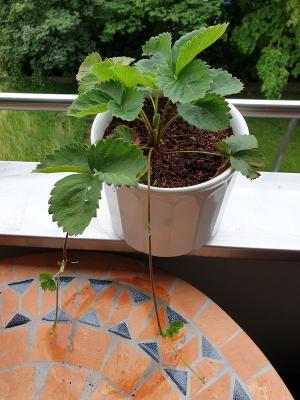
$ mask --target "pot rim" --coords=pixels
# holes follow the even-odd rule
[[[173,188],[165,188],[150,186],[150,190],[153,192],[163,193],[163,192],[167,193],[190,192],[197,191],[206,190],[213,187],[218,185],[227,180],[233,175],[235,171],[231,166],[223,172],[217,176],[210,179],[210,180],[195,185]],[[242,118],[245,125],[247,126],[242,116],[235,106],[230,103],[228,103],[232,117],[231,119],[231,123],[234,118]],[[93,131],[94,123],[101,119],[104,114],[110,114],[108,111],[103,113],[97,114],[93,124],[92,129],[91,135],[93,135]],[[144,191],[148,191],[148,186],[145,184],[139,183],[135,189],[139,189]],[[242,133],[237,133],[237,135],[250,134],[247,127],[246,132]]]

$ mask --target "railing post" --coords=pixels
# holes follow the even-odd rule
[[[293,134],[298,121],[298,119],[296,118],[292,118],[289,123],[287,130],[283,138],[279,149],[275,160],[273,166],[273,171],[276,172],[279,170],[282,160],[286,151],[291,138]]]

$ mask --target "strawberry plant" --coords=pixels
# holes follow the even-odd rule
[[[224,96],[240,92],[243,87],[241,82],[223,69],[214,69],[197,57],[203,51],[217,40],[226,31],[227,23],[189,32],[173,44],[170,33],[163,33],[150,39],[143,47],[144,58],[134,63],[133,59],[126,57],[119,57],[103,59],[98,53],[91,53],[83,62],[77,75],[79,83],[79,95],[68,110],[68,115],[80,118],[108,111],[113,116],[123,121],[141,121],[147,135],[146,143],[141,143],[136,137],[134,130],[121,123],[106,137],[91,146],[84,146],[76,143],[64,147],[48,157],[38,165],[35,171],[44,173],[67,172],[72,173],[55,183],[49,199],[49,213],[67,235],[77,235],[82,233],[96,214],[103,184],[112,185],[116,187],[136,187],[141,180],[148,183],[148,226],[149,262],[150,277],[159,332],[161,336],[169,339],[176,335],[182,326],[176,322],[163,332],[158,315],[152,263],[151,242],[151,159],[154,153],[158,153],[165,134],[180,117],[190,125],[205,131],[219,131],[228,127],[230,122],[230,109]],[[221,157],[225,163],[252,180],[260,175],[255,169],[260,166],[256,139],[253,135],[229,136],[217,144],[214,151],[177,149],[172,153],[192,153],[210,157]],[[41,275],[40,279],[43,289],[53,290],[58,287],[59,277],[67,262],[64,245],[64,254],[60,270],[56,276]],[[167,118],[166,110],[171,103],[176,110],[171,117]],[[151,117],[145,107],[146,99],[152,105]],[[158,106],[161,98],[165,101],[163,107]]]

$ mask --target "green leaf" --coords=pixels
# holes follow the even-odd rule
[[[115,76],[112,70],[112,66],[113,66],[112,62],[110,60],[106,60],[101,62],[94,65],[91,70],[93,74],[97,77],[98,82],[101,83],[106,82],[110,80],[115,79]]]
[[[120,101],[113,100],[109,101],[108,105],[108,109],[113,116],[129,121],[135,120],[142,108],[144,103],[144,93],[140,92],[135,88],[127,88],[127,87],[123,89],[122,96]]]
[[[122,100],[122,96],[124,89],[124,84],[123,86],[121,82],[115,80],[111,80],[100,85],[100,89],[106,94],[110,101],[112,98],[115,102],[120,103]]]
[[[119,56],[121,57],[113,57],[108,59],[114,64],[126,65],[130,65],[131,63],[135,61],[135,59],[133,58],[128,57],[124,56]]]
[[[55,183],[55,185],[51,192],[51,195],[49,201],[49,214],[53,214],[53,221],[57,223],[59,227],[62,227],[64,232],[68,232],[71,235],[77,235],[82,233],[89,224],[92,218],[96,217],[96,213],[98,206],[102,184],[98,176],[81,174],[75,174],[67,176]]]
[[[178,55],[176,62],[176,75],[187,65],[201,52],[208,47],[224,34],[228,24],[217,24],[219,25],[212,26],[200,31],[191,37],[191,39],[185,42],[180,49]]]
[[[181,117],[190,124],[198,128],[210,131],[218,131],[227,128],[229,125],[230,119],[230,115],[229,113],[230,109],[227,102],[222,97],[214,95],[207,95],[204,99],[197,101],[194,105],[193,103],[181,104],[177,104],[177,110]]]
[[[87,174],[91,174],[91,171],[89,167],[87,156],[87,152],[84,146],[78,143],[73,144],[65,146],[60,149],[55,151],[54,155],[48,155],[44,161],[38,164],[34,172],[48,173],[59,172],[75,172]]]
[[[79,81],[91,73],[91,67],[96,64],[102,61],[100,54],[96,52],[93,52],[87,56],[81,65],[78,72],[76,76],[76,79]]]
[[[81,93],[68,109],[67,114],[70,116],[79,117],[83,117],[89,115],[94,115],[108,110],[107,102],[112,98],[100,89],[92,89],[92,90],[85,92],[82,95]]]
[[[173,57],[173,61],[175,61],[175,65],[177,63],[176,62],[180,48],[188,41],[194,36],[200,32],[204,31],[206,28],[203,27],[198,30],[195,30],[187,33],[179,38],[174,44],[172,50]],[[176,65],[174,66],[176,67]]]
[[[209,68],[206,63],[202,62],[199,60],[194,60],[179,73],[178,77],[174,76],[173,70],[167,67],[160,66],[157,75],[157,86],[163,91],[165,96],[170,98],[173,103],[179,102],[182,103],[187,103],[204,97],[211,85],[212,81],[210,75]]]
[[[251,135],[238,135],[236,136],[231,136],[218,143],[216,146],[220,152],[228,157],[232,167],[236,170],[239,171],[248,178],[253,179],[257,178],[260,174],[255,169],[263,166],[261,158],[261,154],[257,151],[258,145],[257,140],[255,136]]]
[[[233,155],[235,156],[230,156],[229,160],[231,165],[233,169],[242,173],[242,175],[243,175],[252,180],[257,178],[261,175],[256,171],[257,164],[255,162],[254,166],[250,160],[242,158],[239,158],[237,154]]]
[[[142,59],[137,62],[134,64],[137,69],[143,72],[147,72],[154,73],[156,72],[158,68],[161,63],[160,57],[158,55],[154,55],[148,59]]]
[[[111,135],[109,135],[109,138],[112,138],[116,140],[120,140],[124,142],[131,143],[132,143],[133,139],[135,134],[134,131],[127,126],[125,125],[118,125],[113,131]]]
[[[111,68],[115,77],[115,79],[117,79],[121,82],[126,86],[129,87],[133,87],[139,85],[141,85],[147,87],[155,87],[154,83],[154,79],[153,75],[148,73],[144,73],[136,68],[131,66],[117,65],[116,65]]]
[[[164,337],[173,338],[179,333],[180,329],[182,329],[184,325],[182,321],[173,321],[166,330],[161,332],[161,336]]]
[[[56,290],[56,283],[55,279],[53,275],[45,272],[41,273],[40,272],[39,278],[40,284],[42,289],[45,291],[47,290],[54,291]]]
[[[146,42],[144,46],[142,46],[143,51],[143,55],[154,55],[163,63],[170,66],[172,65],[172,52],[171,48],[172,44],[172,38],[170,33],[166,32],[154,37],[151,37],[149,41]]]
[[[210,69],[211,76],[213,80],[211,88],[210,87],[210,92],[216,94],[223,96],[226,96],[231,94],[238,93],[243,89],[243,85],[241,81],[238,79],[234,77],[229,73],[226,71],[222,69]]]
[[[137,186],[138,182],[138,175],[145,171],[147,167],[147,162],[143,152],[134,145],[118,140],[111,138],[101,140],[95,145],[91,146],[88,155],[89,164],[91,169],[99,176],[101,181],[103,181],[109,185],[122,186]]]
[[[95,75],[91,73],[91,74],[85,76],[81,79],[79,83],[78,90],[79,94],[81,94],[87,91],[97,88],[97,85],[99,85],[99,80]]]
[[[240,151],[245,150],[255,149],[258,148],[258,143],[256,137],[253,135],[233,135],[223,140],[223,142],[227,145],[229,150],[229,154],[234,154]]]

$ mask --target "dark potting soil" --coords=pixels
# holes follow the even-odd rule
[[[191,151],[200,150],[212,152],[216,151],[215,144],[226,137],[233,135],[231,128],[216,132],[206,131],[191,126],[180,117],[165,131],[160,143],[159,148],[154,150],[152,154],[151,185],[156,187],[171,188],[191,186],[207,181],[220,174],[227,168],[226,159],[218,156],[204,155],[200,153],[169,153],[176,151]],[[124,121],[114,117],[110,125],[105,132],[105,137],[112,133],[115,127],[121,124],[129,127],[135,131],[135,143],[141,145],[147,145],[148,136],[144,124],[140,120],[130,121]],[[166,104],[166,99],[162,98],[159,101],[159,112],[161,113],[162,123],[171,119],[176,113],[176,106],[172,103],[168,106],[166,111],[162,112]],[[152,121],[153,109],[150,100],[146,99],[144,110],[149,120]]]

